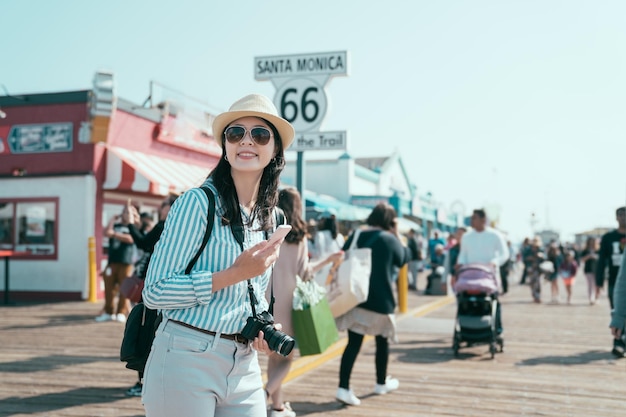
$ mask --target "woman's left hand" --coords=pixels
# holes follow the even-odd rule
[[[269,355],[273,352],[269,347],[268,343],[264,338],[264,332],[260,330],[257,336],[253,341],[251,346],[258,351]],[[281,330],[283,326],[279,323],[275,323],[273,327],[277,330]]]
[[[270,354],[272,352],[271,351],[267,343],[264,339],[264,332],[260,330],[257,336],[253,341],[252,344],[253,349],[266,354]]]

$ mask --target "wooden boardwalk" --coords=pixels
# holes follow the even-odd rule
[[[503,299],[506,350],[491,361],[486,345],[461,349],[458,359],[452,354],[451,341],[456,307],[451,298],[409,295],[409,313],[399,316],[400,343],[391,346],[389,373],[399,378],[402,383],[397,391],[383,396],[373,395],[374,373],[373,342],[369,341],[364,345],[353,372],[352,387],[363,402],[359,407],[344,407],[334,400],[342,345],[341,341],[323,355],[297,359],[285,387],[286,397],[300,416],[574,416],[623,417],[626,404],[626,359],[615,360],[610,353],[611,341],[608,326],[609,307],[605,295],[596,306],[588,306],[584,280],[581,276],[576,283],[573,305],[532,304],[528,286],[517,285],[517,278],[511,278],[511,290]],[[0,416],[144,416],[144,411],[139,398],[127,398],[123,392],[135,383],[136,373],[125,368],[117,357],[124,325],[117,323],[95,323],[93,319],[102,305],[83,302],[0,306]],[[544,298],[549,298],[549,288],[544,285]]]

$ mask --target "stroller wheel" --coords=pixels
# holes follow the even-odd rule
[[[458,354],[460,345],[458,333],[455,331],[453,338],[453,343],[452,347],[453,353],[455,357],[458,357]]]
[[[490,350],[491,358],[494,359],[496,351],[496,347],[495,343],[491,343],[490,346]]]

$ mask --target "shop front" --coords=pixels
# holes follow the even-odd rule
[[[95,241],[96,277],[97,294],[102,292],[100,273],[106,264],[108,240],[103,237],[103,230],[111,217],[120,213],[130,198],[141,210],[155,215],[164,196],[200,185],[217,162],[221,152],[206,129],[196,129],[188,135],[190,127],[186,126],[183,132],[176,118],[159,107],[147,109],[111,96],[112,106],[105,112],[97,99],[107,96],[94,86],[94,90],[0,97],[0,107],[7,116],[0,120],[0,250],[20,253],[11,259],[10,280],[10,297],[15,301],[87,300],[91,282],[90,241]],[[4,294],[5,276],[0,281],[0,294]]]

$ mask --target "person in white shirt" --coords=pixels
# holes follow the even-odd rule
[[[499,267],[505,263],[509,258],[509,252],[506,241],[498,231],[492,228],[487,226],[487,220],[485,211],[481,209],[473,210],[471,221],[472,230],[464,234],[461,241],[461,248],[457,263],[462,265],[473,263],[490,264],[495,267]]]
[[[341,249],[345,242],[345,238],[338,230],[338,226],[336,216],[333,214],[327,212],[319,219],[314,241],[315,252],[315,256],[319,258],[326,256],[330,253],[334,253]]]
[[[471,217],[471,222],[472,230],[464,234],[461,241],[461,248],[457,262],[458,266],[473,264],[479,264],[488,265],[493,268],[496,277],[498,282],[498,289],[501,290],[501,284],[499,274],[499,267],[505,263],[509,258],[509,251],[504,237],[496,230],[487,226],[487,217],[484,209],[475,209]],[[501,305],[499,302],[496,314],[496,323],[498,333],[502,333],[501,312]]]
[[[345,238],[338,230],[338,223],[335,215],[329,212],[325,212],[318,221],[317,230],[314,235],[313,242],[314,240],[313,249],[310,254],[311,260],[316,261],[327,258],[328,256],[341,250],[345,242]],[[331,265],[327,264],[317,271],[314,279],[321,285],[325,285],[326,281],[331,269]]]

